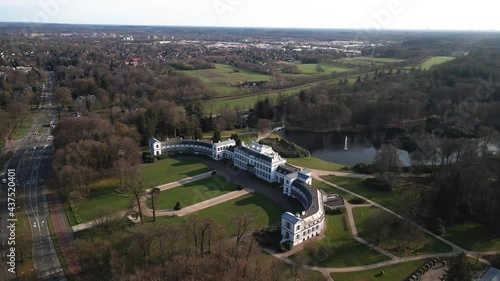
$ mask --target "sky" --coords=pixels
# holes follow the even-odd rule
[[[500,18],[497,14],[497,3],[492,0],[458,1],[440,0],[342,0],[214,0],[123,0],[119,1],[111,0],[0,0],[0,22],[31,22],[54,23],[93,24],[156,25],[177,26],[263,27],[296,28],[344,28],[367,29],[464,30],[500,30]]]

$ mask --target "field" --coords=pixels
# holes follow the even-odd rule
[[[266,197],[257,193],[254,194],[250,194],[207,208],[183,217],[163,217],[159,219],[172,223],[180,223],[187,222],[191,216],[196,216],[199,218],[208,218],[212,219],[217,223],[224,228],[227,233],[231,235],[235,235],[235,228],[230,222],[231,218],[237,215],[247,214],[251,214],[254,220],[254,222],[251,229],[255,230],[260,229],[280,221],[280,217],[286,211],[277,204]]]
[[[155,204],[155,209],[173,209],[177,202],[180,202],[182,207],[193,205],[197,203],[211,199],[235,190],[237,185],[227,182],[223,177],[217,176],[203,179],[192,183],[177,187],[161,192],[159,196],[156,197]],[[151,207],[151,203],[148,199],[148,206]]]
[[[353,213],[359,236],[364,239],[370,243],[375,244],[376,240],[370,227],[367,221],[373,220],[378,208],[370,207],[366,208],[354,208]],[[425,237],[423,241],[418,247],[419,248],[411,252],[407,252],[403,253],[403,256],[407,256],[411,254],[444,253],[451,251],[451,247],[437,239],[425,233]],[[395,248],[395,242],[398,242],[393,238],[388,239],[384,239],[381,241],[379,246],[383,249],[388,251],[396,255],[401,256],[401,254]]]
[[[256,102],[260,99],[264,99],[267,97],[272,98],[276,97],[281,93],[287,95],[291,95],[299,93],[301,89],[308,87],[306,86],[304,87],[299,87],[288,90],[285,90],[263,95],[253,95],[246,97],[235,98],[219,100],[212,101],[208,102],[205,108],[205,111],[215,113],[220,111],[220,109],[227,107],[238,107],[242,109],[248,109],[254,106]]]
[[[464,223],[448,228],[443,236],[444,238],[449,240],[454,243],[468,250],[477,251],[477,247],[476,243],[480,241],[479,247],[481,251],[493,251],[500,250],[500,230],[492,227],[490,228],[486,226],[475,223]]]
[[[330,162],[314,157],[310,156],[312,157],[298,158],[288,158],[287,161],[289,164],[313,169],[331,171],[338,171],[349,172],[349,170],[342,170],[342,169],[347,166]]]
[[[343,58],[339,60],[338,59],[338,64],[341,65],[351,67],[381,67],[385,66],[389,64],[404,62],[405,60],[400,59],[386,58],[362,57],[352,57],[350,58]]]
[[[343,177],[329,176],[325,176],[321,178],[330,182],[340,186],[376,202],[390,209],[394,210],[397,205],[399,198],[406,193],[415,192],[420,192],[423,190],[420,188],[416,188],[413,190],[402,188],[397,188],[392,191],[382,191],[371,188],[363,184],[364,179],[349,178]]]
[[[421,260],[419,261],[415,261],[394,265],[383,267],[376,269],[369,270],[349,273],[333,273],[331,274],[335,281],[369,281],[388,280],[386,281],[400,280],[414,271],[424,264],[426,260]],[[379,276],[380,271],[384,270],[384,275]]]
[[[96,182],[91,185],[89,195],[83,200],[74,202],[77,210],[76,213],[81,219],[80,223],[87,222],[98,218],[103,208],[109,209],[115,212],[123,211],[130,208],[133,197],[129,194],[123,194],[116,191],[119,184],[119,180],[115,178],[108,178]],[[146,186],[153,185],[157,185],[171,182],[203,173],[208,171],[208,168],[203,164],[191,159],[177,159],[169,158],[152,164],[144,165],[141,168]],[[73,214],[66,204],[67,215],[71,225],[77,224]]]
[[[286,62],[278,62],[281,64],[296,65],[300,73],[298,74],[286,74],[284,75],[292,76],[303,75],[312,76],[327,75],[331,75],[333,71],[334,72],[338,73],[342,73],[356,70],[357,69],[341,66],[337,66],[321,63],[320,65],[322,69],[323,67],[324,72],[322,72],[318,73],[316,69],[318,64],[306,64]]]
[[[258,73],[221,64],[215,64],[215,69],[188,70],[180,72],[199,79],[203,82],[211,89],[215,91],[219,94],[226,95],[230,94],[236,91],[240,91],[238,87],[231,87],[230,84],[237,85],[245,82],[262,81],[270,81],[271,77],[268,75]],[[238,72],[234,71],[237,68]]]
[[[434,57],[431,57],[422,62],[419,68],[426,70],[430,69],[432,66],[444,63],[452,60],[456,58],[453,57],[445,56],[438,56]]]
[[[146,164],[141,167],[143,177],[146,185],[159,185],[176,181],[193,176],[204,173],[209,171],[205,164],[199,163],[196,159],[186,158],[169,158],[157,162],[153,164]]]
[[[347,218],[346,219],[346,231],[344,228],[342,217],[344,215],[326,215],[326,224],[327,228],[325,233],[326,237],[318,242],[309,242],[307,246],[301,251],[290,257],[293,259],[299,258],[300,255],[305,255],[309,260],[309,264],[313,266],[328,267],[344,267],[357,266],[381,262],[387,260],[388,258],[374,250],[372,250],[355,240],[352,235]],[[321,259],[315,258],[320,256]]]
[[[11,139],[14,140],[19,140],[23,138],[27,135],[33,124],[34,120],[38,115],[29,115],[29,117],[19,126],[15,129],[11,135]]]

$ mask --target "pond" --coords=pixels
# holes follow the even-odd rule
[[[372,163],[376,156],[377,152],[385,142],[398,136],[399,132],[395,130],[385,130],[357,133],[351,133],[345,134],[321,132],[311,132],[291,130],[283,130],[278,133],[282,138],[295,143],[310,151],[313,156],[326,161],[352,166],[358,163]],[[403,165],[410,165],[410,154],[406,151],[400,149],[400,159]],[[347,136],[347,149],[345,149],[345,142]]]

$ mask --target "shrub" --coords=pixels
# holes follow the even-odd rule
[[[285,242],[281,244],[281,249],[283,252],[287,252],[291,250],[293,247],[293,245],[291,241],[285,241]]]
[[[177,202],[174,208],[174,210],[176,210],[177,211],[182,209],[180,202]]]
[[[217,174],[217,170],[216,172],[215,170],[211,172],[211,176],[216,176]]]
[[[240,191],[244,189],[243,188],[241,185],[237,185],[236,190]]]
[[[372,174],[376,171],[375,170],[371,164],[363,163],[357,163],[353,168],[354,171],[361,174]]]
[[[354,198],[349,200],[348,202],[352,204],[358,205],[359,204],[364,204],[367,202],[364,199],[357,197]]]
[[[343,207],[339,208],[333,209],[326,208],[325,210],[325,213],[329,215],[340,215],[345,213],[345,208]]]
[[[150,152],[143,152],[142,154],[142,158],[144,163],[153,163],[157,160],[156,159]]]
[[[266,139],[262,139],[258,143],[270,146],[278,153],[283,157],[288,158],[298,158],[307,157],[311,156],[310,152],[294,143],[283,139],[277,139],[279,138],[273,139],[268,138]]]
[[[274,226],[269,226],[271,227],[264,228],[260,230],[253,232],[253,235],[260,246],[267,248],[272,248],[278,250],[280,250],[281,231],[280,227]]]

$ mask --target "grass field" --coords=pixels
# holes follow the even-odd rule
[[[196,159],[184,158],[169,158],[157,162],[153,164],[148,164],[141,167],[143,177],[146,185],[159,185],[177,181],[181,179],[191,177],[203,173],[210,171],[205,164],[200,163]]]
[[[15,129],[11,136],[11,139],[14,140],[19,140],[23,138],[27,135],[33,124],[34,120],[37,116],[35,115],[29,115],[23,123]]]
[[[425,263],[425,260],[421,260],[419,261],[415,261],[394,265],[383,267],[376,269],[369,270],[349,273],[332,273],[331,276],[337,281],[371,281],[386,280],[388,281],[401,280],[408,275]],[[380,271],[384,270],[384,275],[379,276]]]
[[[298,158],[288,158],[287,161],[289,164],[298,166],[303,167],[314,169],[330,171],[335,171],[350,172],[350,170],[341,170],[347,165],[343,165],[330,162],[314,157],[310,156],[312,157]]]
[[[477,251],[476,243],[480,242],[479,247],[481,251],[493,251],[500,250],[500,231],[498,225],[496,230],[494,227],[489,227],[479,224],[470,222],[472,223],[465,223],[454,226],[447,229],[443,237],[460,246],[468,250]]]
[[[318,242],[309,242],[307,246],[301,251],[290,257],[295,260],[301,255],[305,255],[309,260],[309,264],[313,266],[328,267],[345,267],[365,265],[384,261],[388,258],[374,250],[372,250],[355,240],[352,235],[347,218],[346,219],[346,231],[344,227],[342,220],[343,215],[326,215],[326,224],[327,228],[325,233],[326,237]]]
[[[318,73],[316,69],[318,64],[304,64],[300,63],[284,62],[283,61],[278,63],[283,64],[291,64],[296,65],[300,73],[298,74],[285,74],[290,76],[303,75],[313,76],[326,75],[331,75],[332,72],[341,73],[352,71],[356,69],[342,66],[337,66],[326,64],[321,63],[320,66],[323,68],[324,72],[322,72]]]
[[[388,58],[384,58],[364,57],[353,57],[349,58],[343,58],[339,60],[339,64],[340,63],[344,65],[363,66],[382,66],[393,63],[397,63],[404,62],[404,60],[400,59]]]
[[[199,211],[183,217],[162,217],[161,219],[173,223],[180,223],[187,222],[191,216],[196,216],[199,218],[209,218],[214,220],[219,225],[223,227],[228,234],[233,235],[235,234],[235,228],[230,222],[231,218],[237,215],[246,214],[250,214],[253,216],[254,222],[251,229],[254,230],[260,229],[280,221],[280,217],[285,211],[284,209],[274,202],[262,195],[255,193],[254,194],[250,194],[213,206]]]
[[[236,190],[236,185],[226,181],[224,177],[218,176],[207,178],[188,184],[174,188],[161,192],[159,196],[156,197],[156,209],[173,209],[177,202],[180,202],[182,207],[186,207],[204,201],[211,199],[230,192]],[[148,199],[148,206],[151,207],[151,201]]]
[[[100,214],[104,208],[117,212],[130,208],[133,197],[128,194],[123,194],[116,192],[119,185],[119,180],[115,178],[108,178],[96,182],[90,186],[90,191],[86,199],[82,201],[78,201],[74,202],[77,209],[77,215],[81,218],[81,223],[90,221],[96,219]],[[193,159],[179,159],[169,158],[152,164],[144,165],[141,168],[145,182],[145,186],[164,184],[203,173],[208,171],[207,167]],[[77,223],[68,205],[66,204],[66,210],[71,226]]]
[[[422,62],[419,68],[426,70],[430,69],[432,66],[444,63],[452,60],[456,58],[453,57],[445,56],[434,56],[436,57],[431,57]]]
[[[401,188],[397,188],[392,191],[382,191],[371,188],[363,184],[363,179],[348,178],[344,177],[329,176],[325,176],[321,178],[323,179],[347,189],[353,192],[363,196],[380,204],[388,208],[393,210],[397,206],[398,200],[401,196],[408,192],[412,192],[413,191],[409,189]],[[415,189],[413,192],[420,191],[422,189]]]
[[[219,112],[221,108],[228,107],[238,107],[242,109],[248,109],[254,106],[256,102],[260,99],[271,98],[276,98],[279,94],[290,95],[298,94],[302,89],[306,89],[312,87],[309,85],[305,86],[294,87],[287,90],[281,90],[271,93],[259,95],[252,95],[252,96],[236,98],[220,100],[213,101],[209,101],[205,107],[205,111],[208,113],[215,113]]]
[[[381,242],[379,246],[383,249],[388,251],[396,255],[401,256],[401,255],[406,256],[416,254],[441,253],[445,253],[452,250],[451,246],[450,246],[431,236],[425,233],[425,237],[423,241],[418,247],[418,248],[411,252],[399,253],[395,248],[395,242],[397,242],[394,238],[384,239]],[[354,208],[353,213],[359,236],[372,244],[376,244],[376,238],[375,238],[368,222],[368,221],[373,220],[376,214],[378,209],[373,207],[363,208]]]
[[[236,91],[242,91],[237,87],[231,87],[229,84],[237,85],[245,82],[260,81],[270,81],[271,77],[268,75],[258,73],[222,64],[215,64],[215,69],[189,70],[180,72],[190,76],[198,78],[210,88],[220,94],[224,94],[225,95],[230,94]],[[239,72],[233,72],[236,68]]]

